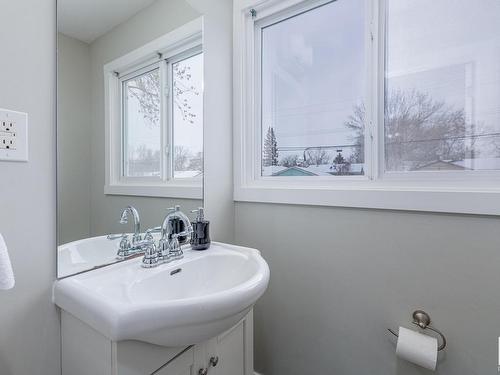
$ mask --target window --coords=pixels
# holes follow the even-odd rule
[[[500,2],[493,0],[474,2],[462,0],[377,0],[285,0],[279,1],[237,1],[235,8],[235,100],[236,200],[438,211],[500,214],[500,96]]]
[[[201,46],[201,21],[198,25],[190,24],[158,39],[105,66],[106,89],[107,178],[104,193],[111,194],[162,196],[190,198],[201,198],[201,191],[203,168],[203,54]]]

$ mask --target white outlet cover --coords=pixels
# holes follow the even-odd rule
[[[15,149],[10,149],[0,148],[0,161],[15,161],[28,162],[28,114],[26,113],[9,110],[0,108],[0,138],[6,138],[13,136],[11,131],[7,132],[2,125],[4,121],[9,124],[14,124],[13,128],[15,135]]]

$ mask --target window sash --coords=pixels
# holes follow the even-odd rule
[[[199,45],[177,54],[166,60],[167,65],[166,68],[168,79],[167,88],[168,86],[168,97],[167,114],[165,114],[168,143],[167,142],[168,152],[168,168],[167,166],[169,180],[181,180],[175,178],[175,169],[174,165],[175,161],[174,150],[175,152],[174,129],[175,125],[174,120],[174,95],[173,88],[174,84],[173,69],[174,64],[198,55],[203,53],[202,46]],[[200,177],[195,177],[191,178],[183,178],[182,180],[193,180],[198,181]]]
[[[164,180],[163,153],[164,148],[162,135],[163,131],[162,119],[163,97],[161,90],[163,73],[161,66],[161,62],[156,62],[153,64],[149,64],[125,75],[120,78],[120,112],[121,136],[120,159],[120,180],[123,182],[131,182],[160,181]],[[128,93],[126,90],[126,86],[128,82],[146,74],[153,72],[158,69],[159,73],[160,87],[160,138],[160,176],[143,177],[127,176],[127,164],[128,152],[127,148],[128,136],[127,131],[129,126],[128,121],[128,115],[126,103]]]
[[[364,175],[336,176],[316,176],[306,177],[296,176],[292,177],[288,176],[263,176],[261,172],[262,164],[262,117],[263,113],[262,108],[262,35],[264,29],[294,17],[336,1],[334,0],[314,0],[312,1],[301,1],[291,6],[288,1],[282,2],[282,8],[264,9],[258,12],[253,24],[251,38],[253,38],[254,80],[253,79],[254,93],[253,105],[255,115],[253,127],[253,150],[251,158],[253,161],[252,165],[251,180],[264,185],[296,183],[299,182],[302,186],[304,182],[315,184],[317,183],[322,184],[329,181],[356,182],[365,181],[371,178],[371,169],[368,160],[367,153],[372,147],[366,133],[364,138],[365,160]],[[365,55],[368,56],[372,48],[365,37]],[[369,9],[371,1],[365,1],[366,14],[364,18],[369,19]],[[365,102],[368,108],[371,96],[365,91]],[[372,74],[366,74],[366,80],[368,81]],[[368,61],[366,66],[370,65]]]

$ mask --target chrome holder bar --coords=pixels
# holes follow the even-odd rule
[[[413,319],[412,323],[416,325],[423,330],[428,329],[434,332],[439,335],[441,339],[441,343],[438,347],[437,351],[442,351],[446,347],[447,343],[445,336],[438,330],[430,326],[431,322],[430,316],[425,311],[421,310],[415,310],[412,315]],[[392,329],[388,329],[389,332],[398,338],[398,334],[393,331]]]

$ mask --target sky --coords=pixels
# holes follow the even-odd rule
[[[343,126],[354,106],[364,100],[366,79],[365,72],[365,0],[339,0],[265,28],[262,35],[263,56],[262,67],[262,119],[263,137],[269,125],[274,127],[279,147],[337,145],[352,144],[352,134]],[[475,123],[477,132],[491,133],[500,130],[500,0],[388,0],[388,8],[386,72],[388,89],[418,90],[428,94],[436,100],[442,100],[456,109],[464,109],[468,120]],[[485,143],[479,142],[483,157],[493,157],[498,153]]]
[[[274,127],[278,141],[278,147],[301,146],[312,146],[351,143],[350,134],[343,124],[351,112],[354,105],[361,102],[364,94],[365,71],[364,40],[364,0],[350,0],[331,3],[301,15],[270,26],[263,30],[262,39],[263,52],[262,71],[262,124],[264,131],[270,126]]]

